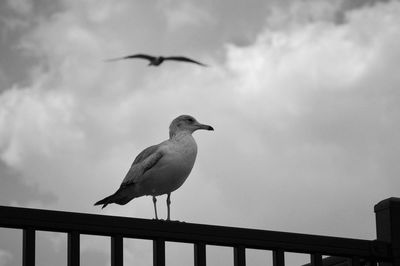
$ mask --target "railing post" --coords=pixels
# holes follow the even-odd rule
[[[377,240],[387,242],[390,244],[390,250],[392,259],[390,263],[385,263],[380,265],[387,265],[400,266],[400,198],[388,198],[376,204],[374,209],[376,217],[376,224]]]
[[[246,264],[245,251],[245,247],[243,246],[236,246],[238,247],[234,247],[234,266],[245,266]]]
[[[360,264],[360,258],[356,256],[353,256],[350,260],[350,265],[353,266],[360,266],[361,262]]]
[[[67,236],[68,240],[67,241],[67,265],[70,266],[79,266],[80,264],[80,234],[77,232],[69,232]]]
[[[206,246],[204,243],[200,242],[201,243],[195,243],[194,246],[194,266],[206,266]]]
[[[112,236],[111,239],[111,266],[123,266],[123,237],[119,235],[117,236]]]
[[[153,240],[153,266],[165,266],[165,241],[162,239],[157,239]]]
[[[323,261],[322,256],[321,254],[315,253],[316,254],[311,254],[310,258],[311,260],[311,266],[321,266],[323,265]]]
[[[273,250],[273,266],[284,266],[285,264],[285,260],[284,251],[279,249],[277,250]]]
[[[25,266],[34,266],[35,264],[35,230],[31,229],[24,229],[23,232],[23,245],[22,254],[23,256],[22,261],[22,265]]]

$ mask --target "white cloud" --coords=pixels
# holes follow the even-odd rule
[[[277,5],[271,7],[271,14],[267,18],[268,26],[278,29],[295,27],[293,28],[301,27],[307,24],[326,22],[332,23],[331,22],[335,21],[337,15],[341,10],[345,1],[341,0],[325,1],[311,0],[306,1],[293,1],[288,5],[282,5],[284,6]]]
[[[33,11],[33,2],[28,0],[8,0],[7,3],[9,7],[17,13],[19,14],[26,15]]]
[[[117,188],[134,157],[142,149],[168,137],[167,127],[171,119],[182,113],[193,114],[199,121],[213,125],[216,132],[195,132],[199,150],[197,162],[188,181],[172,195],[172,218],[184,221],[365,238],[374,238],[373,204],[382,199],[399,194],[398,161],[400,154],[398,137],[400,110],[399,78],[400,46],[400,3],[394,1],[352,10],[339,25],[333,21],[339,2],[315,4],[308,15],[308,2],[295,3],[288,16],[275,13],[285,19],[268,20],[253,44],[243,47],[227,44],[223,51],[226,57],[226,62],[210,61],[212,68],[202,68],[190,65],[167,63],[156,69],[129,62],[105,64],[100,60],[117,49],[128,50],[130,44],[143,41],[141,36],[121,34],[121,38],[109,38],[122,32],[107,27],[110,20],[124,28],[129,20],[132,6],[116,10],[120,20],[115,21],[97,2],[87,2],[88,7],[94,5],[92,17],[75,6],[39,24],[24,40],[23,47],[40,56],[43,63],[32,70],[32,83],[24,87],[15,87],[0,94],[0,153],[2,160],[22,173],[26,181],[59,196],[54,203],[30,202],[29,206],[150,218],[154,216],[150,198],[140,198],[125,206],[111,206],[102,211],[91,206],[95,201],[113,192]],[[143,262],[152,247],[129,243],[128,262],[136,255]],[[107,245],[102,241],[94,246],[83,241],[84,252],[103,252]],[[165,198],[159,198],[160,215],[165,216]],[[193,23],[182,20],[175,27]]]
[[[168,28],[173,31],[181,28],[187,26],[200,26],[206,24],[214,23],[215,19],[204,9],[196,5],[192,2],[186,1],[160,1],[159,6],[160,10],[164,13],[167,21]]]
[[[8,18],[4,17],[0,17],[0,19],[1,23],[5,26],[1,29],[1,37],[3,40],[7,39],[9,33],[14,30],[23,28],[27,28],[29,26],[29,22],[26,20],[14,17],[10,17]]]
[[[103,18],[91,24],[80,14],[66,12],[52,17],[50,23],[43,23],[25,39],[25,45],[42,56],[44,63],[33,72],[36,76],[28,87],[11,89],[0,95],[0,146],[2,159],[24,173],[26,179],[59,196],[59,201],[50,207],[78,211],[98,211],[91,206],[93,202],[117,188],[135,155],[142,149],[166,138],[169,120],[182,113],[193,114],[202,122],[215,126],[216,132],[195,132],[199,147],[198,160],[191,176],[181,190],[173,194],[173,217],[190,222],[210,223],[316,233],[343,235],[372,238],[373,220],[372,205],[383,198],[396,194],[398,167],[396,161],[399,155],[397,136],[392,132],[398,132],[399,98],[397,91],[399,62],[398,34],[400,9],[399,2],[388,2],[352,11],[339,26],[325,16],[298,22],[295,27],[266,27],[254,43],[246,47],[226,45],[226,63],[214,62],[210,68],[179,64],[166,64],[159,68],[146,68],[141,78],[130,63],[103,65],[104,52],[119,47],[127,47],[122,38],[108,41],[109,32],[101,31]],[[108,207],[104,213],[144,217],[153,217],[151,199],[138,199],[129,205]],[[160,212],[165,210],[164,200],[160,200]],[[336,216],[344,217],[341,221],[334,220]]]

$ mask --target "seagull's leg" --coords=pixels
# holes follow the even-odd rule
[[[155,196],[153,196],[153,202],[155,214],[155,219],[158,220],[157,209],[156,204],[157,200]]]
[[[168,193],[166,202],[167,204],[167,220],[170,220],[170,207],[171,201],[170,199],[171,193]]]

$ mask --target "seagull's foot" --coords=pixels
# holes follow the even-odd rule
[[[187,223],[184,221],[175,220],[165,219],[156,219],[154,218],[151,220],[156,221],[166,222],[175,223]]]
[[[154,221],[163,221],[164,222],[168,220],[160,219],[162,218],[158,219],[159,218],[155,219],[153,218]]]

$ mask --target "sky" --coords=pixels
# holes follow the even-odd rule
[[[172,194],[172,219],[189,222],[366,239],[375,239],[374,204],[386,198],[399,196],[400,115],[400,1],[322,0],[181,1],[175,0],[144,1],[79,0],[5,0],[0,2],[0,203],[5,205],[152,219],[154,214],[150,196],[138,198],[124,206],[111,205],[103,210],[92,204],[117,190],[135,156],[142,150],[168,138],[168,125],[180,114],[192,114],[199,122],[212,125],[216,131],[201,131],[193,133],[198,145],[197,160],[191,174],[183,186]],[[65,257],[65,235],[39,232],[37,258],[41,265],[51,265]],[[105,63],[104,59],[128,55],[134,53],[189,56],[210,66],[205,68],[190,64],[167,62],[159,67],[149,67],[142,59]],[[109,243],[106,238],[82,236],[82,265],[109,265]],[[21,233],[17,230],[0,229],[0,266],[14,265],[20,262]],[[151,243],[127,239],[124,250],[126,263],[151,261]],[[167,260],[174,265],[192,263],[192,247],[168,243]],[[231,261],[231,249],[208,249],[212,266]],[[248,251],[248,265],[264,265],[265,253]],[[159,216],[166,217],[165,195],[158,200]],[[190,255],[179,256],[186,249]]]

